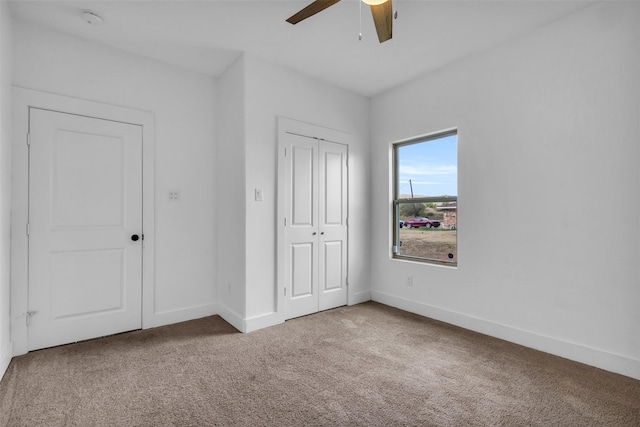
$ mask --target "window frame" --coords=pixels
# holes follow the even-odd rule
[[[391,258],[397,260],[404,260],[436,265],[442,265],[457,268],[458,264],[458,256],[456,255],[456,261],[449,261],[413,256],[403,255],[399,253],[400,241],[400,205],[404,204],[415,203],[456,202],[457,205],[458,196],[437,196],[410,198],[400,198],[399,189],[399,160],[398,152],[399,148],[411,145],[427,142],[452,136],[458,137],[458,128],[453,128],[393,143],[392,144],[392,184],[393,188],[392,193],[391,207],[392,227],[393,232],[392,235]],[[456,151],[456,168],[458,163],[458,156]],[[456,253],[458,248],[456,236]],[[458,174],[456,170],[456,183]],[[455,150],[458,151],[458,143]],[[458,229],[456,220],[456,230]]]

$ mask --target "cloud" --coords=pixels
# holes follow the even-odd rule
[[[412,185],[441,185],[445,184],[443,182],[433,181],[420,181],[412,180]]]
[[[400,171],[402,177],[424,176],[449,175],[457,175],[457,166],[453,165],[448,165],[430,166],[422,164],[423,165],[403,165]]]

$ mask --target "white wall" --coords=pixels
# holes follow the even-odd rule
[[[155,213],[156,239],[154,320],[152,326],[204,316],[215,312],[217,247],[215,243],[214,226],[216,218],[215,180],[215,114],[216,82],[212,77],[192,72],[159,62],[27,24],[16,20],[14,27],[15,56],[13,81],[16,86],[149,111],[155,115],[155,174],[156,202]],[[182,196],[179,203],[167,201],[169,190],[179,190]]]
[[[276,221],[277,199],[277,117],[280,116],[340,131],[353,135],[354,143],[349,149],[349,214],[350,218],[368,217],[369,195],[369,124],[370,100],[352,92],[329,85],[250,55],[245,55],[246,143],[245,154],[246,180],[245,184],[246,210],[246,316],[249,330],[269,324],[276,309]],[[365,221],[351,221],[349,229],[349,263],[350,303],[369,300],[369,224]],[[264,201],[259,202],[254,200],[254,188],[262,188]]]
[[[638,263],[640,256],[639,198],[640,72],[640,4],[609,2],[595,5],[504,46],[479,54],[374,98],[372,107],[373,169],[381,172],[372,176],[373,195],[373,299],[462,326],[640,379],[640,277]],[[390,157],[389,142],[452,127],[459,128],[459,267],[455,269],[390,260]],[[414,287],[405,286],[407,274],[414,274]]]
[[[244,58],[240,57],[225,72],[219,79],[218,101],[217,105],[219,122],[217,140],[218,150],[216,176],[218,204],[218,265],[222,267],[218,271],[218,290],[219,312],[221,316],[239,330],[244,329],[246,291],[245,282],[246,275],[245,271],[246,265],[244,241],[246,233],[245,176],[245,97]]]
[[[11,147],[12,123],[11,88],[13,65],[12,20],[7,1],[0,1],[0,379],[4,373],[12,356],[12,351],[10,332],[10,219],[11,197],[11,160],[12,156]]]

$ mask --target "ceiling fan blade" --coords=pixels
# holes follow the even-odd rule
[[[303,20],[308,18],[340,1],[341,0],[317,0],[312,3],[289,18],[286,21],[294,25]]]
[[[372,5],[370,6],[379,41],[381,43],[382,43],[392,38],[392,31],[393,13],[392,0],[388,0],[380,5]]]

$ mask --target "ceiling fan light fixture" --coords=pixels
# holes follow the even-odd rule
[[[370,7],[379,42],[382,43],[392,38],[393,16],[393,0],[361,0]],[[341,0],[315,0],[301,10],[285,20],[294,25],[318,13],[339,2]]]

